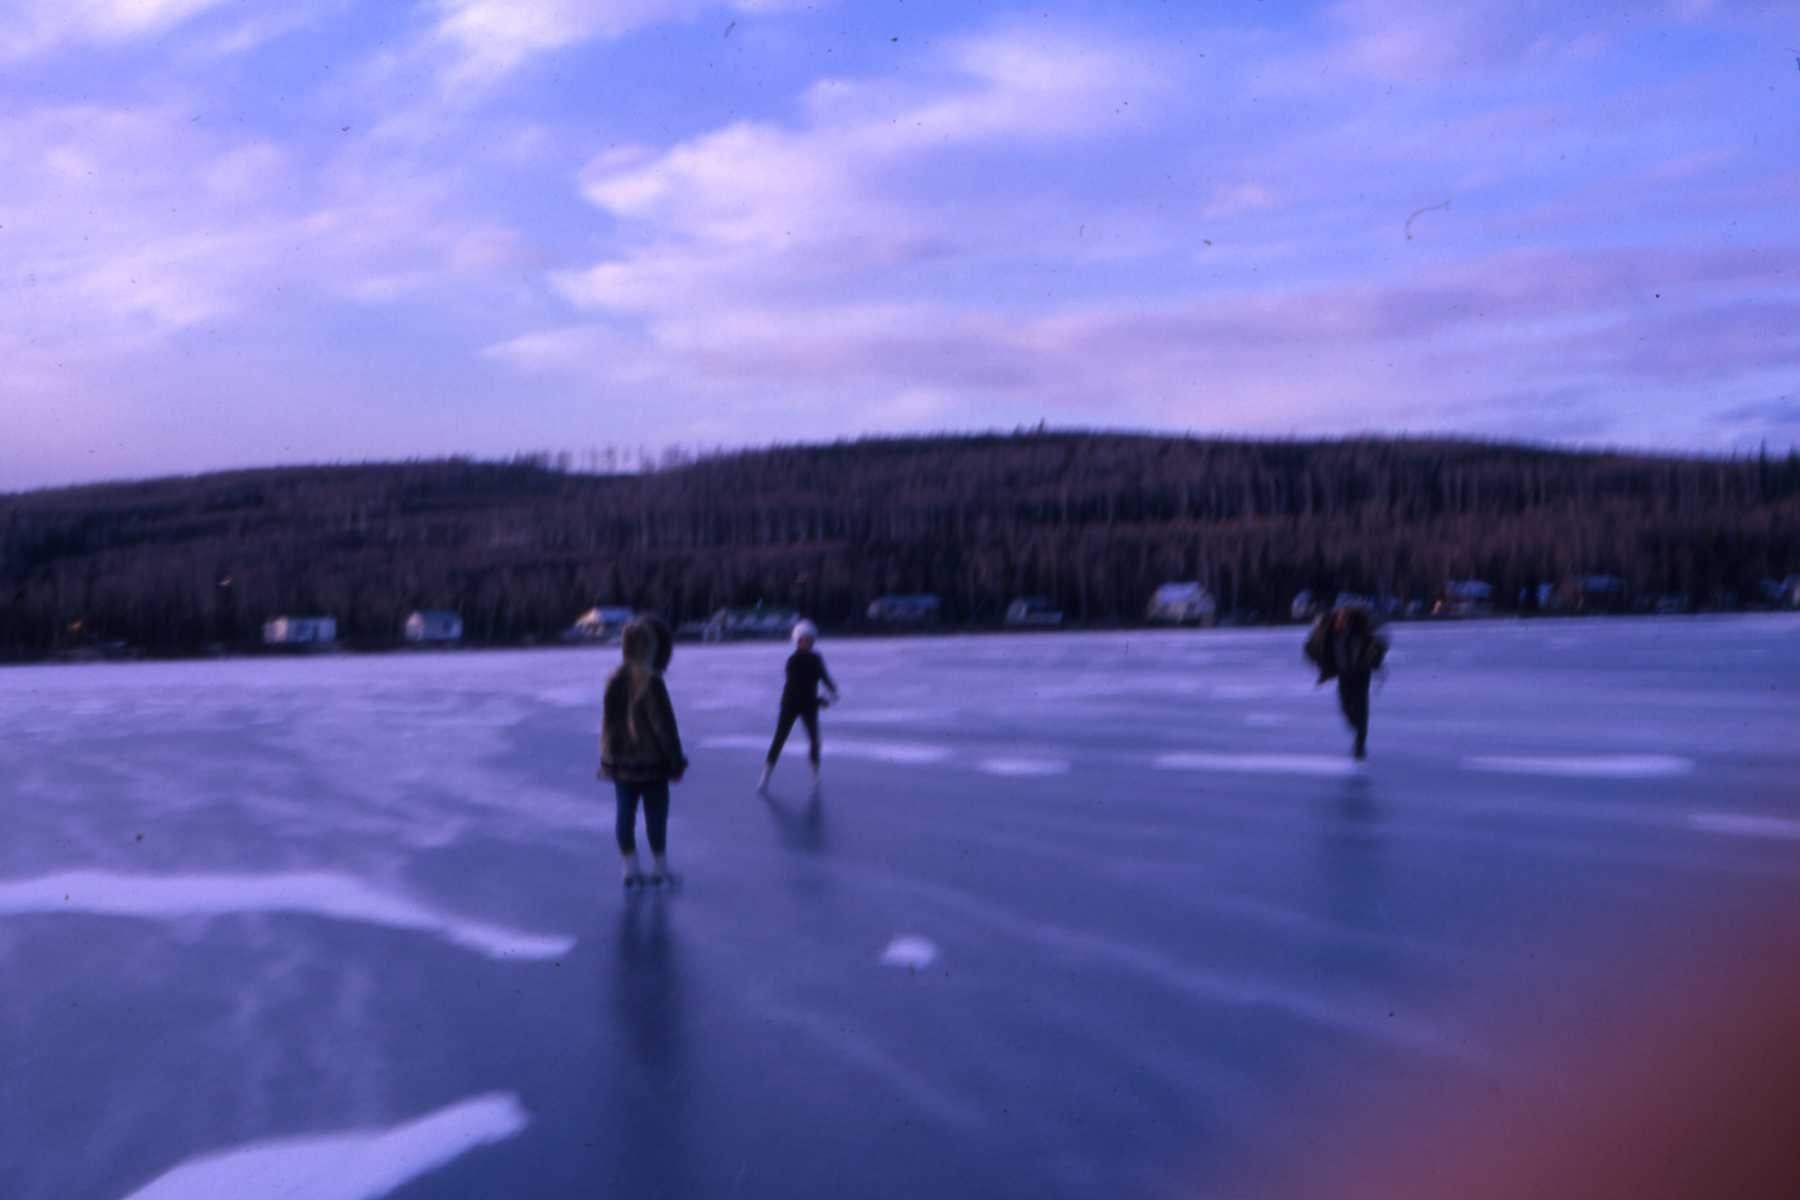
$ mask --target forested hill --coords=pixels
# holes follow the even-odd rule
[[[876,593],[937,592],[952,624],[996,623],[1011,596],[1041,592],[1081,622],[1135,621],[1157,582],[1200,578],[1230,611],[1281,614],[1300,587],[1430,598],[1450,577],[1488,580],[1504,606],[1526,586],[1588,572],[1621,575],[1638,594],[1679,593],[1712,604],[1756,596],[1760,581],[1800,570],[1800,456],[1722,460],[1591,453],[1458,441],[1263,442],[1039,432],[1000,436],[886,439],[728,454],[638,475],[559,472],[542,459],[489,463],[460,460],[258,470],[0,496],[0,655],[21,659],[111,640],[162,653],[255,643],[264,619],[283,612],[332,614],[349,641],[388,642],[415,607],[459,610],[471,641],[499,644],[551,637],[593,603],[650,606],[680,620],[755,601],[798,607],[830,625],[853,624]]]

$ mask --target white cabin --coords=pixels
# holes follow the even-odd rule
[[[1210,592],[1198,581],[1164,583],[1156,589],[1149,603],[1146,615],[1148,621],[1163,623],[1212,625],[1216,620],[1217,604]]]
[[[323,646],[335,643],[337,636],[337,624],[335,618],[328,616],[293,616],[281,615],[266,621],[263,627],[263,643],[272,646]]]
[[[1493,601],[1494,591],[1492,585],[1480,580],[1464,579],[1450,581],[1445,586],[1443,594],[1434,606],[1434,615],[1456,617],[1475,617],[1492,615],[1494,607]]]
[[[420,610],[412,613],[407,617],[403,627],[403,635],[406,641],[413,643],[444,643],[460,641],[463,636],[463,622],[458,613],[438,610]]]
[[[610,642],[618,639],[622,634],[624,628],[635,616],[634,609],[623,607],[596,606],[579,615],[565,636],[572,640]]]

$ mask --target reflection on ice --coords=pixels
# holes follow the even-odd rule
[[[553,959],[569,952],[574,942],[566,937],[525,933],[432,910],[403,896],[382,892],[353,877],[325,872],[264,875],[147,876],[95,871],[78,871],[0,883],[0,914],[77,913],[158,919],[254,912],[296,913],[431,933],[457,945],[497,958]]]
[[[1342,777],[1356,775],[1362,768],[1347,756],[1334,756],[1299,754],[1170,753],[1157,756],[1152,763],[1157,769],[1172,770],[1303,775],[1307,776]]]
[[[1717,812],[1694,813],[1689,820],[1694,827],[1705,831],[1738,836],[1793,840],[1800,840],[1800,819]]]
[[[1648,754],[1642,755],[1621,754],[1613,755],[1538,756],[1471,756],[1462,761],[1468,769],[1499,773],[1576,778],[1608,778],[1629,779],[1677,776],[1691,773],[1696,766],[1692,759],[1677,756]]]
[[[125,1200],[241,1200],[252,1197],[292,1197],[307,1200],[374,1200],[476,1148],[513,1137],[530,1121],[515,1095],[494,1092],[462,1101],[393,1128],[266,1141],[189,1160],[130,1194]]]

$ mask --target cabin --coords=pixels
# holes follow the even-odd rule
[[[1217,603],[1209,591],[1198,581],[1164,583],[1156,589],[1147,607],[1146,620],[1156,623],[1214,625],[1217,618]]]
[[[333,616],[297,616],[281,615],[264,622],[262,633],[264,645],[289,647],[300,646],[328,646],[336,642],[338,624]]]
[[[759,606],[752,608],[722,608],[714,612],[701,628],[699,637],[706,642],[720,642],[751,639],[778,640],[787,638],[801,618],[797,612],[783,608],[766,608]]]
[[[411,644],[459,642],[463,636],[463,622],[458,613],[439,610],[418,610],[410,614],[405,620],[402,631],[404,639]]]
[[[937,596],[926,594],[900,595],[882,595],[870,603],[866,611],[868,622],[879,624],[909,626],[921,626],[935,624],[941,617],[941,602]]]
[[[1492,585],[1480,580],[1450,580],[1444,587],[1443,593],[1434,606],[1433,615],[1449,617],[1473,617],[1491,615],[1494,609]]]
[[[624,607],[596,606],[579,615],[564,635],[565,640],[583,642],[607,643],[619,640],[625,626],[636,616],[634,610]]]
[[[1033,629],[1056,628],[1063,623],[1064,615],[1047,596],[1028,596],[1014,599],[1009,605],[1003,622],[1009,627]]]
[[[1575,578],[1575,607],[1582,612],[1624,612],[1627,607],[1627,589],[1625,581],[1621,577],[1605,574],[1591,574]]]

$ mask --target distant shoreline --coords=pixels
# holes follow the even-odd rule
[[[420,646],[338,646],[305,650],[244,649],[220,653],[62,657],[0,661],[0,670],[51,667],[118,666],[210,662],[285,662],[567,651],[601,654],[617,653],[619,643],[546,640],[533,643]],[[1028,629],[976,627],[906,631],[823,630],[827,643],[939,641],[1010,638],[1029,639],[1110,635],[1167,637],[1290,632],[1302,638],[1309,622],[1219,623],[1212,626],[1150,624]],[[1541,624],[1573,625],[1663,621],[1688,623],[1762,619],[1791,620],[1800,626],[1800,610],[1747,609],[1685,613],[1531,614],[1497,614],[1469,617],[1437,617],[1389,621],[1383,627],[1415,631],[1479,630],[1496,626],[1518,627]],[[780,650],[787,646],[784,639],[741,638],[715,642],[685,640],[677,644],[682,652],[751,647]]]

